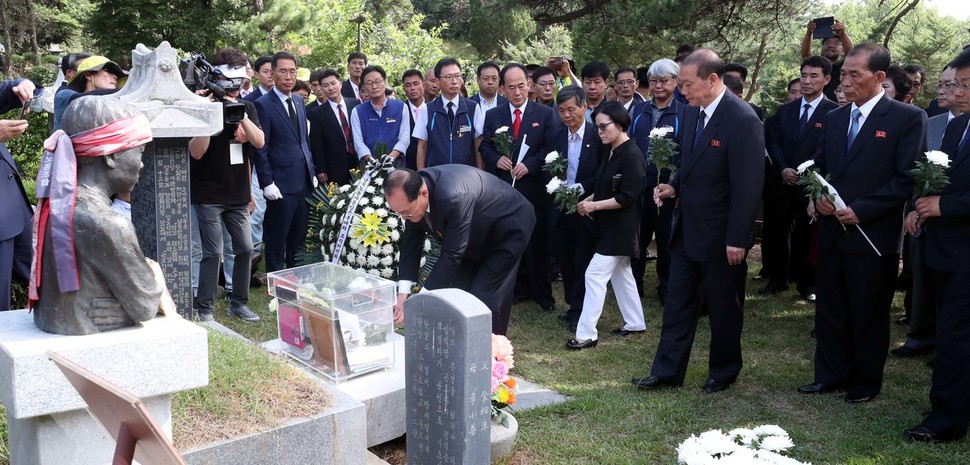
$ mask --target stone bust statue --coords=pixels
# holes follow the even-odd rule
[[[148,121],[136,108],[116,98],[103,96],[89,96],[76,99],[65,111],[61,125],[64,133],[55,133],[45,143],[45,153],[38,178],[38,218],[35,222],[35,263],[31,278],[31,298],[35,324],[46,332],[68,335],[85,335],[127,327],[153,318],[159,311],[163,295],[169,299],[159,266],[142,255],[133,225],[129,219],[111,209],[112,195],[130,192],[138,180],[144,146],[151,138]],[[74,163],[76,163],[76,185],[72,185]]]

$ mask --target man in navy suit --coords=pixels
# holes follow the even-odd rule
[[[831,62],[822,56],[812,56],[803,61],[801,68],[800,87],[802,97],[780,106],[774,118],[766,123],[766,144],[771,162],[771,175],[766,180],[763,256],[768,283],[761,293],[770,294],[787,290],[790,275],[795,277],[798,292],[808,301],[815,301],[815,269],[808,261],[812,227],[806,209],[807,203],[803,188],[797,185],[798,178],[796,167],[813,157],[823,127],[822,120],[828,112],[839,107],[836,103],[824,98],[823,89],[830,79]]]
[[[671,269],[659,344],[649,376],[633,379],[633,384],[642,389],[683,385],[691,349],[700,313],[701,294],[705,297],[710,314],[711,338],[708,379],[704,386],[705,393],[724,391],[734,382],[742,367],[741,339],[747,250],[753,245],[754,220],[760,203],[764,172],[764,135],[762,123],[748,104],[727,91],[722,79],[724,63],[713,50],[699,49],[684,59],[679,67],[683,94],[693,106],[686,111],[681,149],[681,165],[668,184],[659,184],[654,192],[655,203],[660,206],[663,199],[677,197],[671,243]]]
[[[435,67],[435,74],[441,90],[441,96],[425,104],[426,111],[419,114],[412,136],[417,140],[416,165],[418,169],[445,164],[463,164],[481,169],[483,164],[479,151],[483,128],[485,111],[480,104],[473,100],[464,98],[459,94],[463,83],[460,64],[455,58],[445,57],[438,61]],[[496,86],[498,75],[496,70]]]
[[[595,177],[604,149],[594,125],[586,123],[585,114],[587,107],[585,93],[579,86],[568,86],[559,91],[557,98],[558,110],[562,124],[550,143],[550,148],[569,160],[565,181],[567,185],[580,187],[581,191],[580,197],[584,198],[594,192]],[[564,297],[567,307],[565,314],[560,317],[574,334],[583,308],[585,293],[585,271],[595,252],[596,240],[596,223],[588,216],[581,216],[577,213],[568,214],[557,212],[556,224],[559,265],[563,279]]]
[[[940,442],[956,440],[965,436],[970,422],[970,372],[968,343],[970,337],[970,221],[970,114],[965,113],[970,111],[970,50],[964,50],[948,65],[956,70],[956,88],[951,91],[949,107],[964,113],[948,124],[940,149],[951,157],[948,172],[949,184],[938,194],[916,199],[915,210],[906,217],[906,230],[912,235],[921,226],[924,245],[924,261],[936,286],[937,317],[936,352],[930,394],[932,409],[919,425],[905,431],[905,435],[914,440],[928,442]]]
[[[358,163],[354,150],[354,143],[349,120],[353,110],[359,103],[356,99],[346,98],[340,93],[341,83],[338,73],[332,69],[320,70],[318,82],[325,98],[318,107],[308,110],[310,147],[319,183],[333,182],[342,185],[350,183],[350,170],[356,168]]]
[[[252,91],[243,98],[254,103],[260,97],[272,91],[274,83],[273,78],[272,57],[268,56],[262,56],[257,59],[254,66],[258,83]]]
[[[27,128],[28,124],[26,120],[6,120],[0,120],[0,218],[4,219],[0,223],[0,311],[9,310],[11,305],[11,284],[14,277],[25,283],[28,279],[31,257],[32,242],[31,221],[33,210],[21,180],[21,175],[12,156],[4,143],[22,134]],[[33,97],[35,86],[31,81],[24,79],[0,82],[0,114],[22,106],[22,104]]]
[[[270,92],[257,99],[255,103],[266,141],[255,157],[255,165],[260,187],[267,202],[263,236],[265,247],[266,271],[271,272],[296,265],[296,252],[302,248],[307,231],[309,210],[306,198],[316,183],[315,170],[308,143],[306,115],[303,100],[299,95],[291,92],[296,82],[296,57],[288,52],[278,52],[272,56],[274,87]]]
[[[493,108],[504,106],[508,103],[508,99],[498,94],[500,67],[493,62],[488,61],[479,65],[476,71],[477,75],[477,83],[479,87],[479,92],[475,95],[470,98],[479,104],[483,113]]]
[[[514,187],[530,201],[535,209],[536,221],[529,247],[524,254],[516,287],[516,294],[523,299],[531,298],[545,310],[554,310],[555,303],[551,289],[551,278],[548,259],[551,254],[549,235],[554,212],[551,198],[544,188],[542,167],[545,155],[549,152],[547,133],[553,131],[556,125],[551,108],[528,101],[528,81],[525,67],[517,63],[509,63],[500,71],[500,83],[504,88],[510,104],[487,111],[485,118],[483,137],[480,149],[485,169],[511,185],[515,179]],[[492,140],[496,130],[506,126],[514,141],[511,154],[500,153]],[[524,143],[529,148],[520,159],[519,154]]]
[[[838,210],[825,197],[815,202],[816,211],[821,215],[817,243],[819,249],[816,324],[815,382],[798,388],[800,393],[809,394],[846,390],[845,401],[849,403],[869,402],[880,393],[889,340],[889,314],[897,276],[904,203],[911,197],[913,190],[912,170],[917,156],[925,150],[926,115],[921,109],[887,98],[881,85],[891,60],[888,49],[874,44],[862,44],[852,49],[843,63],[841,81],[846,98],[852,103],[829,112],[823,121],[823,130],[814,159],[821,174],[828,176],[848,207]]]

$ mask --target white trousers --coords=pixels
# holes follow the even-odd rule
[[[646,329],[642,305],[632,273],[631,266],[631,258],[624,256],[606,256],[595,253],[585,273],[585,296],[582,312],[578,322],[576,336],[576,340],[597,339],[596,325],[602,313],[606,295],[607,283],[611,281],[618,305],[625,322],[623,329],[631,331],[638,331]]]

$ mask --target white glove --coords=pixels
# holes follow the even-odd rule
[[[264,188],[263,189],[263,195],[265,199],[270,200],[277,200],[282,199],[282,195],[279,189],[275,184],[276,183],[272,183]]]

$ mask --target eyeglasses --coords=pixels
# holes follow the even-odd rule
[[[373,80],[365,81],[364,84],[365,86],[370,87],[379,86],[384,84],[384,80],[382,79],[377,79]]]
[[[611,121],[612,122],[610,122],[594,125],[598,131],[599,132],[605,132],[608,127],[613,124],[615,123]]]
[[[296,75],[297,71],[296,69],[275,69],[274,72],[284,76],[292,75]]]
[[[439,80],[450,81],[458,80],[462,79],[462,75],[460,74],[452,74],[450,75],[445,75],[438,78]]]
[[[652,78],[648,80],[648,85],[652,87],[658,84],[662,85],[660,86],[665,86],[669,83],[671,79],[670,78],[656,79]]]
[[[629,80],[622,80],[616,81],[616,85],[623,85],[621,86],[633,85],[636,81],[632,79],[627,79]]]
[[[536,82],[536,85],[540,87],[548,87],[553,86],[557,83],[553,80],[549,80],[551,81],[542,81]]]
[[[954,81],[950,81],[945,83],[938,83],[936,87],[937,90],[941,90],[944,88],[951,91],[954,91],[961,88],[965,92],[970,91],[970,82],[962,83],[958,83]]]
[[[417,208],[418,208],[416,205],[415,207],[408,211],[403,212],[399,212],[397,213],[401,218],[406,220],[410,219],[415,216]]]

